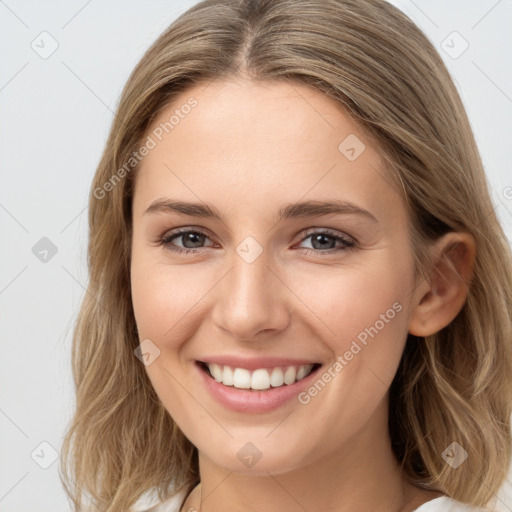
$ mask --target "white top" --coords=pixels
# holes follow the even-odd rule
[[[180,492],[164,502],[159,502],[154,498],[148,502],[148,497],[139,500],[130,512],[180,512],[179,508],[186,494],[186,489],[182,489]],[[465,504],[452,499],[446,496],[442,496],[431,500],[425,503],[413,512],[477,512],[486,510]],[[186,509],[181,512],[189,512]]]

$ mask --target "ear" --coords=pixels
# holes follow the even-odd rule
[[[433,265],[430,272],[429,279],[423,279],[414,292],[413,308],[410,316],[409,333],[416,336],[423,337],[434,334],[450,324],[462,308],[467,298],[467,287],[472,279],[476,252],[476,245],[474,237],[470,234],[465,232],[449,232],[434,243],[431,247]]]

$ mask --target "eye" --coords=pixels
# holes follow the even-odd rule
[[[311,241],[312,249],[303,247],[308,253],[317,254],[330,254],[344,251],[355,248],[356,242],[352,238],[327,229],[321,230],[307,230],[306,236],[302,238],[302,243],[310,238]],[[341,246],[335,247],[337,243],[342,245]]]
[[[196,249],[202,248],[201,246],[208,237],[205,233],[197,230],[192,230],[188,228],[181,228],[170,233],[166,233],[160,240],[160,244],[165,246],[170,250],[179,253],[197,252]],[[181,239],[183,246],[177,246],[171,243],[172,241]]]
[[[305,235],[301,240],[301,244],[311,238],[312,248],[304,247],[298,247],[314,255],[322,254],[330,254],[344,251],[355,248],[356,243],[354,239],[345,235],[341,235],[337,232],[326,229],[311,229],[306,231]],[[205,247],[211,247],[216,244],[212,244],[203,247],[204,242],[210,239],[207,234],[199,230],[195,230],[188,228],[181,228],[164,234],[159,241],[159,245],[163,245],[169,250],[181,254],[196,253],[201,249]],[[172,242],[181,239],[181,246]]]

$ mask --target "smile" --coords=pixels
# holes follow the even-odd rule
[[[291,385],[303,379],[312,373],[319,365],[317,364],[291,365],[282,367],[266,368],[260,368],[252,370],[213,363],[202,363],[203,368],[215,381],[224,385],[240,389],[263,390]]]

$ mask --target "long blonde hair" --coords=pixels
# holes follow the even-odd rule
[[[134,353],[140,342],[132,308],[130,282],[131,208],[137,164],[130,160],[145,139],[150,122],[179,93],[198,83],[244,73],[255,80],[283,80],[310,85],[342,104],[359,125],[377,141],[404,196],[411,219],[411,245],[418,274],[428,268],[426,245],[448,231],[467,231],[475,237],[477,248],[476,262],[467,300],[454,322],[436,334],[422,339],[409,335],[400,365],[390,391],[389,428],[394,452],[411,483],[426,485],[458,500],[480,506],[487,504],[504,481],[511,455],[510,424],[512,397],[512,256],[508,242],[496,216],[478,150],[463,104],[442,59],[427,38],[401,11],[382,0],[204,0],[190,9],[168,27],[141,59],[126,83],[90,192],[88,262],[90,278],[75,327],[72,354],[77,406],[61,449],[61,480],[77,512],[89,501],[106,512],[126,510],[145,492],[154,488],[163,501],[177,488],[194,485],[199,479],[197,451],[177,427],[156,394],[141,363]],[[458,442],[470,456],[455,470],[441,456],[452,442]]]

